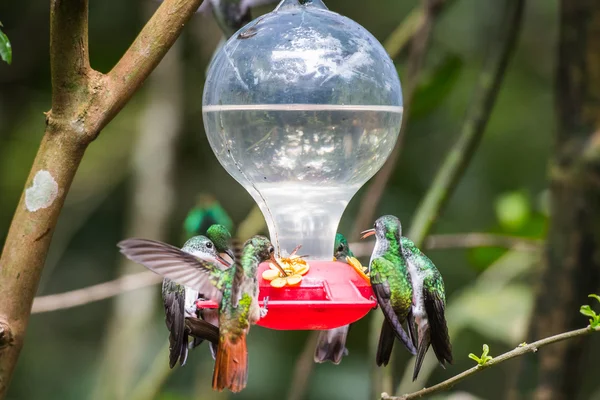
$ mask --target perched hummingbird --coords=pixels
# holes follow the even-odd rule
[[[169,337],[170,347],[169,364],[172,369],[179,359],[181,366],[185,365],[188,353],[188,335],[185,329],[185,317],[196,317],[196,302],[198,298],[198,291],[193,288],[183,286],[169,279],[165,278],[162,285],[162,293],[166,324],[170,333]],[[213,242],[204,236],[195,236],[187,241],[181,250],[216,265],[221,264],[223,268],[230,265],[218,253],[217,249]],[[201,341],[194,340],[195,346],[201,343]]]
[[[386,215],[377,219],[373,229],[362,232],[362,239],[372,235],[376,235],[376,243],[370,261],[369,268],[371,284],[379,305],[385,317],[380,335],[376,360],[378,366],[387,365],[391,355],[395,336],[401,341],[411,354],[416,355],[415,346],[404,330],[402,324],[410,315],[413,296],[413,290],[407,264],[402,252],[401,235],[401,224],[397,217]]]
[[[222,270],[213,264],[165,243],[141,239],[128,239],[118,243],[122,253],[132,260],[165,277],[197,290],[205,297],[219,304],[219,342],[213,376],[213,389],[219,390],[228,389],[234,392],[239,392],[246,386],[248,370],[248,358],[246,342],[246,336],[251,325],[256,323],[266,313],[266,309],[260,309],[258,302],[258,282],[256,274],[259,263],[270,259],[274,265],[280,266],[274,256],[274,247],[265,236],[254,236],[245,243],[241,257],[236,260],[234,268]]]
[[[419,250],[413,242],[404,236],[402,242],[402,249],[404,257],[407,262],[413,288],[413,306],[408,320],[409,332],[414,344],[417,348],[417,354],[414,368],[413,381],[417,378],[425,355],[430,345],[432,346],[435,354],[441,366],[445,368],[445,362],[452,363],[452,351],[445,316],[445,294],[444,283],[441,275],[431,260]]]
[[[345,344],[350,327],[350,325],[340,327],[319,332],[317,343],[314,356],[314,361],[318,363],[322,363],[326,361],[330,361],[336,365],[340,363],[343,356],[348,354]],[[334,249],[334,258],[339,261],[346,262],[348,257],[355,257],[350,248],[346,239],[342,234],[338,233],[336,235]]]
[[[211,226],[215,224],[222,225],[227,231],[231,231],[233,228],[233,222],[227,213],[220,204],[213,196],[206,194],[200,194],[197,199],[196,205],[190,210],[184,222],[185,241],[186,240],[195,235],[204,235]]]

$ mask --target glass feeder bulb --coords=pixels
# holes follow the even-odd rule
[[[379,170],[394,147],[402,119],[402,100],[400,84],[393,63],[379,42],[366,30],[351,20],[328,10],[320,0],[284,0],[274,11],[250,23],[232,37],[215,57],[210,67],[203,99],[203,113],[206,131],[212,148],[223,167],[252,195],[266,219],[271,239],[280,253],[286,254],[299,244],[303,245],[301,252],[314,260],[331,260],[336,231],[345,208],[358,189]]]

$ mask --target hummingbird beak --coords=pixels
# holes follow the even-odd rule
[[[216,260],[222,264],[227,267],[230,267],[231,263],[228,262],[228,261],[218,254],[216,256]],[[232,260],[233,262],[233,257]]]
[[[225,249],[225,253],[231,258],[232,262],[235,261],[235,256],[232,250],[231,249],[227,249],[226,251]]]
[[[288,276],[284,269],[279,263],[274,254],[271,254],[270,256],[270,260],[279,270],[283,275],[284,276]]]
[[[362,232],[361,233],[361,239],[364,239],[375,234],[375,229],[369,229]]]

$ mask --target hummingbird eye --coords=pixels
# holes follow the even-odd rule
[[[210,242],[207,242],[206,245],[207,248],[211,249],[213,246],[214,245]]]
[[[274,253],[274,247],[272,246],[270,246],[268,250],[268,251],[270,254]]]
[[[338,252],[340,252],[344,250],[344,245],[342,244],[340,244],[337,249]]]

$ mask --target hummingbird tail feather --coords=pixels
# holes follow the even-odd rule
[[[217,345],[213,343],[209,343],[209,346],[213,360],[216,360],[216,356],[218,348],[218,345]]]
[[[419,342],[413,374],[413,383],[417,378],[419,373],[425,356],[429,348],[430,342],[430,331],[429,327],[428,322],[424,322],[419,325]]]
[[[445,366],[445,362],[452,364],[453,360],[452,353],[452,349],[445,317],[445,306],[444,302],[439,296],[426,294],[425,303],[425,309],[427,313],[430,329],[431,345],[438,360],[443,367]]]
[[[322,363],[326,361],[329,361],[336,365],[340,363],[343,356],[347,352],[345,345],[349,328],[349,324],[341,327],[325,331],[320,331],[314,356],[314,361],[318,363]]]
[[[396,336],[394,330],[387,320],[384,319],[381,330],[378,345],[376,356],[376,360],[377,366],[386,366],[389,362],[391,356],[394,343]]]
[[[213,376],[213,389],[220,391],[227,389],[235,393],[240,391],[245,388],[247,382],[248,372],[248,357],[246,341],[246,333],[244,332],[239,336],[234,337],[230,335],[222,337],[218,347],[217,352]]]

